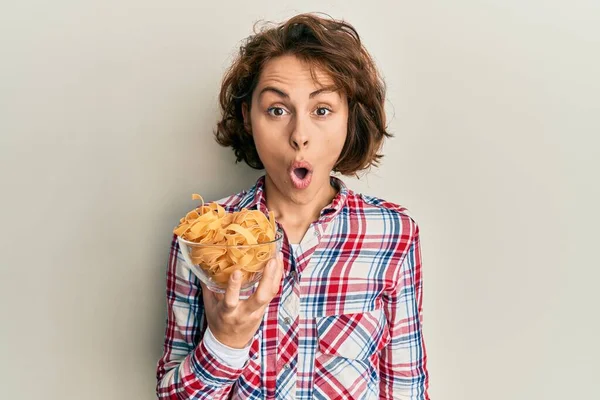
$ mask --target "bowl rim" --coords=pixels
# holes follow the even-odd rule
[[[275,243],[282,240],[284,236],[284,232],[282,228],[278,228],[276,232],[276,236],[274,240],[255,244],[237,245],[220,244],[200,243],[188,241],[178,236],[177,237],[179,242],[189,246],[198,247],[205,247],[228,248],[249,248],[267,245]]]

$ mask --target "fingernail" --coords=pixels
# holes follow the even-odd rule
[[[241,272],[238,270],[237,270],[232,273],[232,280],[234,281],[238,281],[241,277]]]

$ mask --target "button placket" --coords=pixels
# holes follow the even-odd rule
[[[296,281],[297,279],[297,273],[294,269],[293,271],[290,271],[289,276],[290,280],[292,281]],[[292,283],[293,285],[293,282]]]

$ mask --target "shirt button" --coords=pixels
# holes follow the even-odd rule
[[[285,317],[284,319],[284,323],[288,325],[290,325],[292,321],[291,320],[289,317]]]
[[[290,368],[291,370],[291,365],[288,363],[284,365],[284,368],[289,370]]]

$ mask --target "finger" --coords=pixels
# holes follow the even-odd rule
[[[242,280],[242,274],[240,270],[235,270],[230,276],[228,284],[223,300],[223,305],[226,310],[231,310],[236,308],[239,302],[239,296]]]
[[[215,305],[223,299],[224,295],[222,293],[214,292],[216,291],[210,289],[204,282],[201,282],[203,296],[206,295],[209,302],[214,304]]]
[[[215,298],[215,293],[208,288],[202,281],[201,284],[201,288],[203,300],[205,307],[209,308],[213,308],[216,304],[218,299]]]
[[[283,276],[284,268],[283,257],[283,253],[279,252],[277,256],[277,267],[274,275],[273,276],[273,284],[275,288],[279,289],[280,284]]]
[[[258,310],[267,305],[278,292],[279,286],[275,284],[275,277],[277,273],[278,263],[276,258],[269,260],[263,272],[263,275],[256,290],[252,296],[248,299],[247,304],[250,312]]]

